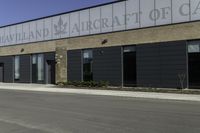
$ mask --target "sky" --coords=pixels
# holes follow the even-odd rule
[[[115,0],[0,0],[0,26],[3,26],[16,23],[25,21],[38,18],[56,14],[74,10],[87,7],[93,6],[95,5],[110,2]]]

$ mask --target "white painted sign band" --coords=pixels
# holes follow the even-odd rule
[[[200,0],[126,0],[128,1],[119,2],[106,5],[73,12],[60,15],[43,19],[28,22],[10,26],[6,27],[0,28],[0,46],[4,46],[18,44],[34,42],[49,40],[81,36],[87,35],[104,33],[118,31],[141,28],[157,26],[176,23],[187,22],[193,21],[200,20]]]

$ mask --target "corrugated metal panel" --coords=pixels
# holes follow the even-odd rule
[[[67,76],[69,81],[81,81],[82,79],[82,66],[81,62],[82,64],[81,57],[81,50],[70,50],[72,51],[67,51],[67,68],[68,66],[67,72]]]
[[[180,85],[178,75],[180,74],[184,74],[186,75],[185,82],[185,88],[187,84],[187,73],[186,52],[186,42],[184,41],[178,41],[176,42],[170,42],[155,44],[150,44],[138,45],[137,48],[137,76],[138,86],[160,87],[176,87],[174,88],[180,87]]]

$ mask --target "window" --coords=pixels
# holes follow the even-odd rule
[[[93,59],[93,51],[91,50],[84,50],[83,53],[83,80],[85,81],[89,81],[93,80],[93,73],[92,69]]]
[[[135,52],[136,50],[135,46],[127,46],[125,47],[124,48],[124,53],[131,52]]]
[[[136,66],[136,47],[134,46],[126,46],[125,48],[124,46],[123,57],[123,81],[124,79],[123,84],[124,86],[131,87],[136,86],[136,82],[137,84],[136,79],[137,79],[136,76],[137,75],[136,68],[137,64]]]
[[[37,55],[32,55],[32,64],[36,64],[37,62]]]
[[[32,55],[32,83],[37,83],[37,74],[38,76],[37,69],[37,54],[33,54],[35,55]]]
[[[198,41],[191,41],[188,46],[188,53],[199,53],[200,51],[200,42]]]
[[[15,67],[14,71],[15,75],[14,76],[15,80],[19,80],[20,78],[20,57],[19,56],[15,56],[14,59],[14,69]]]
[[[43,81],[44,79],[44,58],[43,54],[38,54],[37,67],[37,71],[38,75],[37,73],[38,77],[38,81]]]

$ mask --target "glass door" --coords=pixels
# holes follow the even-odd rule
[[[200,88],[200,43],[199,43],[196,41],[192,42],[191,43],[188,47],[188,64],[189,80],[189,88],[194,89]]]
[[[123,74],[124,86],[131,87],[136,86],[136,53],[135,46],[126,46],[128,47],[124,47],[123,54]]]
[[[83,50],[83,81],[92,81],[93,79],[93,72],[92,68],[93,62],[93,51],[91,50]]]

